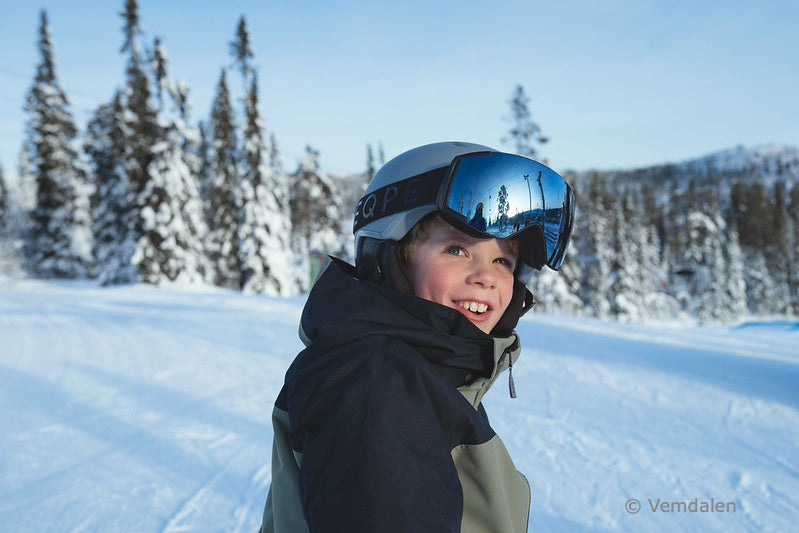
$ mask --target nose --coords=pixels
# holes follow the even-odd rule
[[[497,282],[496,277],[489,266],[478,264],[473,264],[467,276],[466,281],[468,284],[472,284],[480,286],[484,288],[494,288]]]

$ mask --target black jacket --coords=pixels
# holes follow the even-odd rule
[[[398,291],[355,279],[349,266],[336,262],[329,264],[309,295],[299,328],[307,347],[292,363],[272,413],[275,435],[272,468],[273,478],[264,513],[262,532],[389,532],[526,531],[530,490],[492,429],[480,401],[486,390],[520,352],[517,335],[501,338],[486,335],[455,310]]]

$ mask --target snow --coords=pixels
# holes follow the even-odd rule
[[[301,346],[296,330],[304,299],[252,295],[212,288],[125,286],[100,288],[93,282],[25,280],[0,284],[0,518],[4,532],[232,532],[257,530],[270,478],[271,407],[288,365]],[[526,316],[519,325],[525,351],[513,372],[519,398],[511,400],[502,377],[484,401],[492,423],[533,488],[531,531],[585,532],[696,531],[791,531],[799,517],[799,323],[782,320],[749,322],[731,326],[632,325],[550,315]],[[689,512],[720,503],[727,512]],[[633,497],[641,503],[637,515],[624,510]]]

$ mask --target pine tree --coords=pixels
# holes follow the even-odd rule
[[[166,138],[153,147],[153,159],[147,170],[150,177],[144,189],[139,195],[137,201],[141,222],[141,234],[137,240],[132,262],[138,266],[139,275],[143,281],[159,285],[169,282],[196,283],[205,281],[208,268],[205,257],[203,244],[207,234],[207,228],[202,207],[197,180],[186,163],[182,145],[183,139],[179,125],[174,124],[167,128]]]
[[[742,252],[749,258],[744,274],[747,290],[747,304],[750,311],[757,314],[773,314],[779,312],[780,305],[776,303],[779,297],[779,292],[769,269],[769,262],[767,256],[767,250],[772,248],[776,236],[770,234],[771,226],[771,214],[772,208],[767,198],[764,186],[759,182],[755,182],[745,189],[742,208],[741,222],[739,226]]]
[[[643,294],[644,289],[641,285],[640,266],[636,260],[637,251],[642,244],[641,236],[633,230],[644,226],[630,194],[625,194],[623,198],[614,198],[610,204],[610,224],[611,240],[613,253],[609,278],[608,297],[611,312],[615,317],[624,321],[637,322],[641,319],[639,314],[643,306]]]
[[[769,227],[768,232],[771,237],[764,252],[768,265],[768,269],[771,274],[778,295],[774,304],[776,312],[780,314],[787,314],[791,307],[790,282],[791,275],[790,270],[790,263],[785,259],[791,257],[792,247],[792,237],[795,233],[788,210],[785,185],[781,181],[774,184],[774,197],[773,206],[770,213]]]
[[[36,205],[32,214],[32,230],[29,253],[36,272],[41,275],[73,278],[87,275],[91,260],[91,241],[89,228],[88,195],[85,170],[78,151],[73,144],[77,132],[65,93],[58,83],[46,12],[42,10],[40,16],[39,40],[38,45],[41,58],[34,81],[28,93],[25,108],[30,115],[26,125],[28,138],[26,145],[31,149],[30,160],[36,180]]]
[[[288,185],[286,177],[277,173],[268,163],[269,149],[264,138],[264,127],[258,111],[258,91],[257,76],[253,73],[250,90],[246,98],[246,114],[243,171],[238,190],[238,204],[240,224],[238,230],[241,273],[241,288],[246,292],[265,293],[275,295],[297,295],[300,289],[292,272],[292,253],[290,245],[291,223],[288,211]]]
[[[125,141],[129,136],[125,130],[124,108],[118,91],[110,104],[99,106],[88,126],[83,148],[92,160],[94,185],[91,204],[93,222],[92,227],[96,275],[101,284],[131,283],[137,279],[137,272],[131,261],[134,249],[135,237],[133,230],[136,213],[134,209],[134,192],[128,179],[125,161]]]
[[[580,299],[588,308],[590,314],[603,318],[610,316],[610,307],[608,292],[611,268],[612,248],[608,217],[611,199],[606,192],[598,175],[592,175],[588,184],[588,197],[591,201],[578,205],[580,216],[576,216],[574,233],[581,238],[581,252],[577,259],[581,266]]]
[[[142,56],[138,39],[143,33],[139,19],[137,0],[126,0],[124,12],[120,13],[124,21],[124,31],[125,39],[121,49],[122,53],[128,52],[129,56],[126,70],[127,82],[121,95],[126,108],[126,131],[128,135],[125,142],[126,152],[125,156],[128,178],[135,192],[141,194],[149,179],[147,170],[153,157],[152,148],[159,139],[159,134],[156,115],[157,111],[151,102],[152,92]],[[141,230],[138,220],[136,226],[137,231]]]
[[[366,165],[365,182],[368,184],[371,180],[376,172],[375,164],[375,160],[371,143],[367,143],[366,158]]]
[[[378,162],[381,167],[386,163],[386,159],[384,149],[382,142],[379,143],[378,154]]]
[[[239,259],[237,208],[235,198],[238,174],[238,153],[233,110],[231,105],[225,70],[222,69],[212,109],[211,121],[213,129],[211,166],[208,187],[208,196],[206,200],[210,233],[208,251],[214,271],[214,282],[218,285],[234,289],[241,288],[241,279]]]
[[[0,166],[0,285],[4,278],[19,278],[22,274],[22,266],[20,254],[21,247],[16,235],[17,231],[16,225],[17,209],[11,197],[11,192],[6,181],[2,166]]]
[[[282,161],[280,155],[276,137],[274,133],[271,133],[269,139],[268,153],[269,155],[269,164],[272,169],[278,174],[282,175],[284,173]]]
[[[7,186],[2,165],[0,165],[0,240],[7,236],[10,225],[10,203],[8,187]]]
[[[244,16],[241,16],[237,27],[235,40],[229,43],[229,49],[230,53],[234,58],[234,64],[237,65],[242,76],[243,84],[246,91],[251,80],[251,77],[255,75],[255,70],[253,66],[254,53],[250,41],[250,36],[246,26],[246,20]]]
[[[167,72],[167,64],[168,62],[166,54],[159,37],[155,37],[153,48],[150,59],[150,67],[155,79],[155,83],[156,93],[159,104],[159,110],[163,110],[163,92],[170,92],[171,88]]]
[[[789,284],[791,311],[794,316],[799,316],[799,234],[799,200],[799,185],[794,185],[789,194],[790,198],[790,223],[794,230],[790,234],[792,237],[791,251],[788,256],[790,267],[790,277]]]
[[[530,101],[522,85],[517,85],[509,102],[511,114],[506,120],[512,124],[507,137],[502,139],[502,143],[511,145],[516,153],[529,157],[534,158],[539,154],[534,144],[544,144],[548,142],[548,137],[542,135],[539,125],[533,121],[528,105]]]
[[[300,160],[297,171],[292,175],[291,200],[291,218],[294,237],[292,241],[302,266],[308,265],[302,270],[309,273],[305,279],[301,279],[303,289],[307,289],[325,255],[330,254],[340,256],[346,253],[346,245],[343,239],[344,232],[341,226],[341,201],[337,189],[327,175],[321,171],[319,163],[319,152],[307,145],[305,157]]]
[[[37,187],[35,170],[33,166],[34,146],[31,138],[24,138],[17,162],[17,192],[19,206],[25,215],[32,212],[36,204]],[[27,229],[30,225],[28,222],[21,224]]]
[[[726,223],[726,230],[721,238],[725,241],[724,250],[724,271],[716,275],[721,275],[720,284],[724,293],[724,297],[729,307],[726,318],[731,321],[745,315],[747,311],[746,288],[744,277],[744,259],[741,249],[737,225],[734,219]]]
[[[152,62],[154,83],[168,94],[172,105],[167,109],[162,103],[157,131],[159,135],[158,141],[151,149],[152,158],[146,170],[148,180],[136,201],[141,227],[132,261],[138,268],[140,277],[147,282],[160,285],[168,282],[195,283],[206,281],[210,268],[203,246],[208,234],[197,174],[201,164],[198,160],[199,132],[188,124],[188,86],[172,83],[167,71],[166,51],[159,43],[153,56],[161,59]]]

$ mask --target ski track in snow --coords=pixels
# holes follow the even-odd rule
[[[0,436],[0,523],[6,532],[238,532],[257,530],[271,477],[271,407],[288,365],[301,347],[296,331],[303,300],[250,296],[208,288],[96,287],[93,283],[26,281],[0,287],[0,408],[4,428]],[[519,397],[510,400],[504,375],[484,400],[489,417],[533,489],[530,530],[567,532],[714,531],[794,531],[799,511],[799,323],[785,320],[753,321],[734,326],[625,325],[589,319],[537,315],[525,317],[518,327],[525,351],[513,370]],[[735,502],[735,513],[653,512],[650,506],[658,502],[711,501]],[[640,512],[630,515],[624,506],[631,497],[640,501]]]

